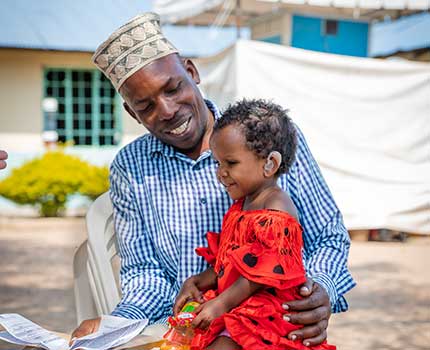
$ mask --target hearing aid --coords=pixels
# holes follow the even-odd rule
[[[268,156],[266,162],[264,166],[264,170],[267,171],[271,171],[273,168],[275,164],[274,163],[273,158],[280,164],[282,160],[282,155],[277,151],[272,151]]]

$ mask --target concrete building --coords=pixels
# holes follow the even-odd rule
[[[80,0],[68,1],[46,0],[37,1],[15,0],[3,0],[0,4],[0,148],[9,152],[8,167],[0,173],[0,179],[8,176],[13,169],[24,162],[42,154],[47,148],[47,143],[55,139],[69,146],[65,151],[97,165],[108,165],[121,147],[147,131],[130,117],[122,106],[122,101],[109,82],[95,67],[91,61],[92,53],[114,30],[137,14],[151,10],[151,1],[129,0]],[[164,33],[178,48],[183,55],[192,57],[217,53],[236,39],[235,29],[218,31],[200,28],[164,26]],[[0,197],[0,215],[34,214],[34,210],[16,206]],[[69,204],[69,208],[81,208],[82,198],[77,198]]]
[[[0,7],[0,149],[7,149],[10,155],[9,169],[43,151],[45,147],[43,138],[49,139],[55,136],[51,131],[56,131],[59,141],[74,145],[72,152],[97,163],[105,163],[112,159],[119,148],[146,131],[137,123],[123,110],[121,99],[109,82],[95,67],[91,61],[92,52],[115,29],[137,14],[151,10],[151,3],[134,0],[115,1],[79,0],[68,2],[49,0],[30,2],[23,0],[3,0]],[[191,57],[215,54],[233,42],[237,36],[234,29],[215,32],[205,28],[166,26],[163,31],[185,56]],[[6,170],[0,176],[5,176]]]
[[[117,146],[142,133],[142,128],[124,113],[121,100],[109,82],[95,69],[91,62],[91,54],[86,52],[67,52],[1,48],[0,53],[0,92],[1,118],[0,145],[11,153],[35,151],[43,149],[43,131],[57,130],[59,142],[71,142],[77,146]],[[52,112],[43,105],[47,98],[53,98],[58,103]],[[50,114],[57,123],[50,125]]]
[[[315,14],[296,14],[280,12],[263,16],[250,20],[251,35],[253,39],[305,49],[316,51],[362,57],[379,57],[384,58],[395,56],[418,61],[430,61],[430,13],[424,12],[382,21],[376,21],[369,18],[361,20],[356,20],[349,18],[330,16],[319,16]]]
[[[147,6],[136,1],[128,1],[128,7],[113,1],[107,1],[100,7],[101,2],[77,0],[72,2],[60,2],[52,0],[33,2],[18,0],[4,0],[0,6],[0,148],[7,149],[10,155],[10,168],[44,150],[44,140],[51,140],[57,132],[58,141],[76,145],[74,152],[101,163],[106,162],[112,158],[117,148],[143,132],[142,128],[124,113],[121,100],[110,84],[95,68],[91,61],[92,51],[109,35],[111,31],[136,14],[151,9]],[[99,156],[93,157],[91,151],[92,147],[105,150],[106,161],[101,161]]]
[[[252,39],[290,46],[298,48],[336,54],[363,57],[386,57],[398,53],[403,57],[410,59],[427,60],[429,46],[430,0],[377,0],[320,0],[316,1],[310,0],[197,0],[190,1],[184,0],[172,1],[154,0],[154,7],[164,20],[172,23],[183,24],[227,26],[250,26]]]
[[[369,22],[364,20],[360,21],[356,20],[331,17],[321,17],[314,15],[309,15],[293,14],[286,12],[280,12],[280,13],[256,19],[250,22],[251,26],[251,35],[253,39],[280,44],[309,50],[353,56],[366,57],[368,54]]]

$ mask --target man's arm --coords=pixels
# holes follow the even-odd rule
[[[114,315],[134,319],[148,318],[152,324],[167,314],[171,310],[174,293],[173,287],[157,259],[156,251],[144,225],[144,220],[141,216],[137,207],[137,199],[125,172],[118,163],[114,162],[111,168],[110,179],[111,183],[110,194],[114,209],[114,218],[121,260],[121,287],[122,297],[120,302],[112,313]]]
[[[305,298],[301,300],[285,303],[286,315],[291,322],[305,325],[300,330],[290,333],[289,339],[302,338],[305,345],[315,345],[321,343],[326,337],[326,330],[331,312],[347,311],[347,303],[343,296],[348,291],[353,288],[355,284],[347,268],[347,261],[350,243],[349,237],[340,212],[331,194],[318,166],[309,149],[301,131],[297,127],[298,147],[296,161],[289,173],[288,182],[289,191],[298,211],[300,222],[303,228],[304,254],[306,271],[309,277],[307,282],[302,286],[300,293]],[[294,310],[298,313],[289,313]]]
[[[114,209],[115,226],[121,260],[121,288],[122,296],[120,302],[112,313],[113,315],[133,319],[149,319],[151,324],[158,321],[171,312],[172,305],[174,298],[174,291],[172,285],[160,265],[155,254],[155,250],[145,228],[143,219],[139,213],[134,192],[125,172],[122,168],[117,157],[111,167],[110,183],[111,181],[110,194]],[[79,338],[97,331],[100,323],[100,318],[83,321],[72,334],[72,338]]]
[[[331,307],[333,312],[346,311],[348,306],[343,295],[348,291],[353,288],[355,284],[347,268],[347,262],[350,244],[349,235],[344,225],[342,216],[335,202],[318,166],[309,149],[303,134],[298,128],[298,143],[297,160],[291,174],[292,179],[296,188],[292,193],[292,198],[298,210],[301,224],[303,228],[303,234],[306,271],[309,276],[326,290],[330,298]]]

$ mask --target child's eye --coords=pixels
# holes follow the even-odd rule
[[[234,165],[238,163],[237,161],[232,160],[228,160],[225,162],[229,165]]]

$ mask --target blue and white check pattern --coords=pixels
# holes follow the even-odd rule
[[[215,175],[216,166],[208,150],[196,160],[192,160],[168,145],[164,144],[148,133],[139,138],[121,150],[112,164],[110,177],[111,185],[110,193],[114,208],[115,224],[122,263],[120,274],[121,280],[122,298],[112,315],[135,319],[148,318],[152,324],[164,322],[171,313],[174,300],[184,280],[191,275],[199,273],[208,266],[203,259],[195,254],[194,248],[207,245],[205,237],[208,231],[219,232],[223,216],[233,202],[218,182]],[[297,160],[288,174],[279,179],[280,185],[288,191],[298,210],[300,222],[304,230],[304,257],[308,275],[325,287],[329,295],[334,312],[345,311],[348,307],[343,295],[356,285],[347,269],[347,260],[350,242],[340,213],[301,132],[298,130],[298,143]],[[219,113],[215,105],[207,100],[209,107],[218,119]]]

